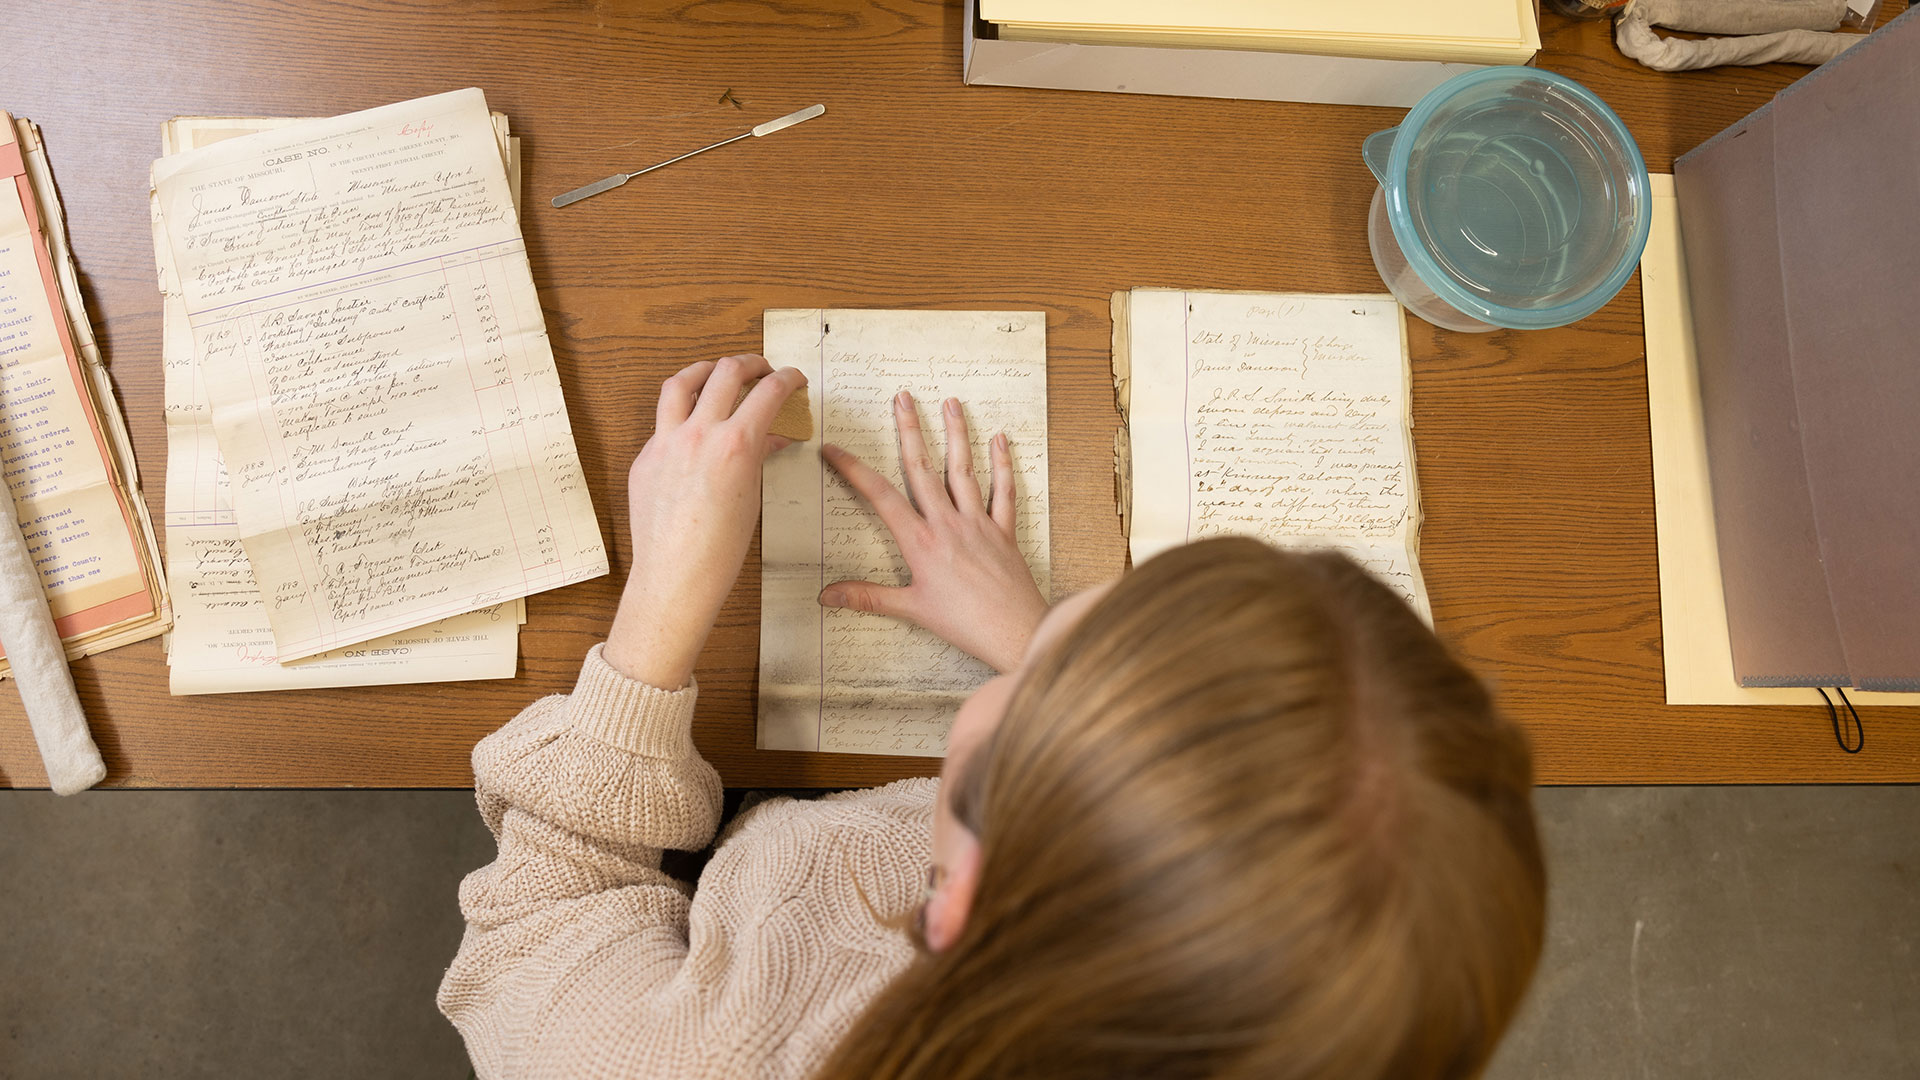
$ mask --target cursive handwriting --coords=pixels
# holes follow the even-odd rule
[[[983,498],[989,493],[988,440],[1004,429],[1014,449],[1018,542],[1030,565],[1046,565],[1047,507],[1043,367],[1017,355],[906,348],[907,341],[886,349],[836,349],[830,333],[824,355],[822,437],[854,453],[904,489],[893,419],[892,398],[903,389],[914,396],[923,432],[936,462],[942,459],[945,398],[958,397],[964,404]],[[943,752],[945,730],[959,702],[993,674],[987,666],[916,626],[846,611],[825,611],[823,671],[828,706],[822,749],[886,753]],[[821,552],[825,580],[864,579],[886,584],[907,584],[908,575],[896,543],[864,500],[836,474],[829,476],[823,506]],[[940,699],[916,709],[901,709],[897,697],[908,690]]]
[[[1184,442],[1188,477],[1186,534],[1191,539],[1220,535],[1251,535],[1284,547],[1330,547],[1346,552],[1420,608],[1418,573],[1410,555],[1416,508],[1397,313],[1376,306],[1360,309],[1339,297],[1277,297],[1251,300],[1243,295],[1188,293],[1181,328],[1186,387]]]
[[[376,119],[384,110],[284,129],[264,146],[234,142],[200,150],[196,165],[157,185],[218,440],[229,470],[234,509],[284,661],[604,573],[605,559],[502,169],[495,132],[478,95],[461,92],[399,109],[390,127]]]
[[[990,494],[989,442],[999,431],[1008,434],[1015,470],[1016,540],[1044,593],[1050,579],[1044,319],[1027,313],[834,311],[816,314],[804,343],[776,341],[770,313],[768,354],[777,363],[796,363],[808,372],[824,441],[839,444],[903,489],[893,401],[902,390],[912,393],[936,472],[944,458],[944,401],[952,396],[962,401],[983,499]],[[991,668],[907,621],[836,609],[818,609],[807,594],[805,611],[764,611],[770,625],[819,625],[817,662],[783,654],[802,644],[772,638],[763,654],[763,715],[786,681],[768,671],[819,679],[817,687],[795,687],[796,697],[770,705],[816,737],[818,750],[938,756],[945,748],[946,731],[961,700],[992,676]],[[909,582],[907,567],[891,535],[867,502],[833,471],[821,469],[769,472],[818,491],[766,491],[766,530],[780,528],[786,508],[810,499],[815,505],[794,520],[818,521],[817,569],[771,568],[766,572],[829,581],[857,578],[891,586]]]

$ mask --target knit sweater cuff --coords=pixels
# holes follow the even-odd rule
[[[668,691],[625,676],[603,658],[604,643],[595,645],[586,656],[581,673],[567,704],[570,728],[608,744],[650,758],[677,759],[698,756],[691,738],[691,722],[698,686],[692,681],[679,691]]]

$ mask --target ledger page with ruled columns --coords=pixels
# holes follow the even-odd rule
[[[178,599],[174,624],[167,638],[169,690],[176,695],[511,678],[517,670],[518,628],[525,620],[525,600],[495,605],[283,664],[277,662],[273,633],[234,518],[230,488],[213,429],[207,393],[163,232],[156,232],[156,253],[162,297],[162,353],[168,445],[165,528],[168,587]],[[196,149],[235,137],[303,122],[303,118],[179,117],[162,126],[162,156]],[[492,117],[510,177],[518,174],[517,152],[503,113]]]
[[[1015,470],[1016,540],[1044,596],[1050,588],[1045,315],[1041,312],[833,310],[767,310],[764,353],[775,366],[796,366],[808,376],[815,417],[814,438],[771,455],[763,479],[762,620],[758,744],[761,748],[941,757],[953,715],[962,701],[993,675],[991,668],[916,625],[890,617],[819,606],[817,596],[827,583],[858,578],[895,586],[908,583],[904,559],[878,514],[818,455],[821,442],[837,443],[901,486],[902,480],[891,399],[903,389],[914,394],[930,449],[944,444],[941,402],[953,396],[963,402],[983,497],[989,490],[988,443],[999,431],[1008,434]]]
[[[290,661],[606,573],[606,557],[575,448],[493,126],[479,90],[464,90],[232,139],[155,162],[155,201],[231,485],[234,515],[272,627],[278,662]]]

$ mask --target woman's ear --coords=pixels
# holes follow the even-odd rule
[[[968,829],[955,829],[955,841],[945,865],[940,867],[936,885],[925,905],[925,937],[928,947],[935,952],[943,952],[959,939],[967,923],[980,872],[981,853],[978,841]]]

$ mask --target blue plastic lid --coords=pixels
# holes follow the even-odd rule
[[[1645,162],[1624,123],[1599,97],[1569,78],[1530,67],[1511,66],[1484,69],[1455,77],[1423,96],[1396,130],[1373,135],[1364,152],[1381,180],[1390,227],[1410,266],[1437,295],[1465,313],[1496,326],[1526,330],[1568,324],[1592,314],[1616,295],[1637,266],[1650,226],[1650,200]],[[1391,140],[1391,152],[1380,161],[1383,140]]]

